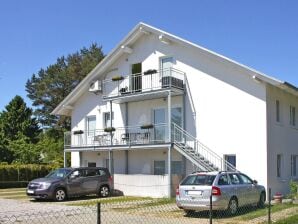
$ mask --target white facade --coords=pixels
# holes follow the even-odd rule
[[[273,193],[279,191],[286,193],[289,191],[289,181],[298,177],[298,171],[292,171],[298,167],[294,161],[298,157],[298,124],[297,115],[290,114],[297,120],[295,124],[289,125],[290,107],[295,107],[297,114],[298,103],[297,90],[293,87],[264,75],[224,57],[145,24],[139,24],[103,62],[99,64],[65,100],[57,107],[53,113],[70,115],[72,119],[72,132],[82,130],[86,133],[90,116],[94,118],[96,130],[104,129],[106,125],[105,114],[110,112],[111,108],[114,114],[113,126],[116,130],[112,135],[112,145],[118,147],[111,147],[105,143],[95,143],[93,134],[71,135],[71,144],[75,142],[81,147],[71,145],[68,149],[72,154],[71,166],[88,166],[88,163],[94,163],[98,166],[107,166],[112,154],[108,152],[113,151],[115,186],[128,195],[135,195],[136,190],[142,188],[140,195],[148,197],[146,186],[139,183],[150,183],[142,180],[149,180],[157,185],[173,185],[175,181],[168,178],[169,161],[177,161],[171,165],[180,170],[179,175],[184,175],[198,168],[187,157],[182,155],[171,146],[173,142],[168,141],[170,129],[167,125],[175,108],[179,108],[180,114],[181,128],[201,142],[222,158],[229,154],[236,157],[236,168],[257,180],[266,187],[271,187]],[[181,71],[180,77],[172,75],[184,83],[184,91],[173,91],[169,97],[163,89],[152,89],[152,83],[161,81],[162,71],[162,60],[168,57],[172,58],[172,68]],[[141,63],[142,73],[150,69],[158,70],[158,75],[143,76],[139,84],[144,89],[140,92],[129,92],[125,95],[119,93],[121,88],[126,87],[126,91],[131,90],[131,80],[137,79],[126,79],[132,72],[132,65]],[[136,136],[140,136],[144,144],[134,144],[124,142],[123,137],[127,130],[132,130]],[[106,92],[95,94],[88,91],[88,87],[93,80],[102,80]],[[154,141],[157,133],[155,122],[161,119],[166,123],[162,130],[165,138],[163,142]],[[109,86],[107,80],[120,75],[125,78],[117,88]],[[156,197],[164,196],[171,186],[167,188],[160,188],[151,194]],[[164,175],[155,175],[160,165],[157,161],[164,161]],[[280,101],[280,121],[276,123],[276,100]],[[153,129],[142,130],[131,127],[139,127],[145,124],[155,124]],[[154,114],[157,109],[163,109],[164,115],[157,119]],[[102,136],[110,141],[110,134],[102,134],[96,131]],[[65,110],[65,105],[70,105],[73,110]],[[110,98],[105,94],[119,94]],[[277,169],[277,160],[281,160],[280,164]],[[117,81],[108,81],[117,85]],[[167,38],[160,38],[161,33]],[[160,78],[152,81],[152,77]],[[278,178],[277,172],[281,173]]]

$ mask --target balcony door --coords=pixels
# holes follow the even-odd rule
[[[154,132],[154,140],[157,142],[165,142],[166,132],[166,125],[165,127],[166,119],[166,112],[165,108],[159,108],[153,110],[153,114]]]
[[[134,92],[140,92],[142,89],[142,64],[140,63],[136,63],[138,64],[132,64],[132,69],[131,74],[132,72],[131,79],[131,91]]]
[[[165,77],[170,76],[171,69],[173,65],[173,57],[162,57],[160,60],[160,65],[162,77]]]

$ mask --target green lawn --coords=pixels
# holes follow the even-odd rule
[[[241,219],[244,220],[251,220],[255,218],[268,215],[268,207],[266,206],[265,208],[261,209],[253,209],[253,208],[247,213],[245,215],[243,211],[243,215],[241,215]],[[272,205],[271,210],[272,213],[278,212],[283,210],[286,209],[294,207],[298,207],[298,205],[296,205],[288,203],[283,203],[285,204],[278,204]]]
[[[296,214],[292,216],[276,222],[273,223],[275,224],[297,224],[298,222],[298,214]]]
[[[28,198],[26,194],[26,188],[11,188],[7,189],[0,189],[0,198],[7,199],[24,199]]]

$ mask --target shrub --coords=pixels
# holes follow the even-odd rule
[[[295,198],[296,197],[297,199],[298,195],[298,182],[292,181],[291,179],[290,184],[290,186],[291,198]]]
[[[48,165],[30,164],[26,165],[20,164],[14,164],[10,165],[0,164],[0,188],[15,187],[23,187],[27,185],[27,183],[33,179],[43,177],[53,170],[59,167],[52,165]]]

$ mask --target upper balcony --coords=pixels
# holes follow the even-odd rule
[[[114,77],[111,79],[107,79],[103,81],[103,99],[109,101],[111,100],[117,103],[120,103],[132,101],[139,101],[147,99],[153,99],[166,97],[169,90],[173,96],[180,95],[184,94],[185,82],[185,73],[176,69],[170,68],[169,69],[159,70],[149,70],[142,73],[136,74],[131,74],[125,77],[121,76]]]

